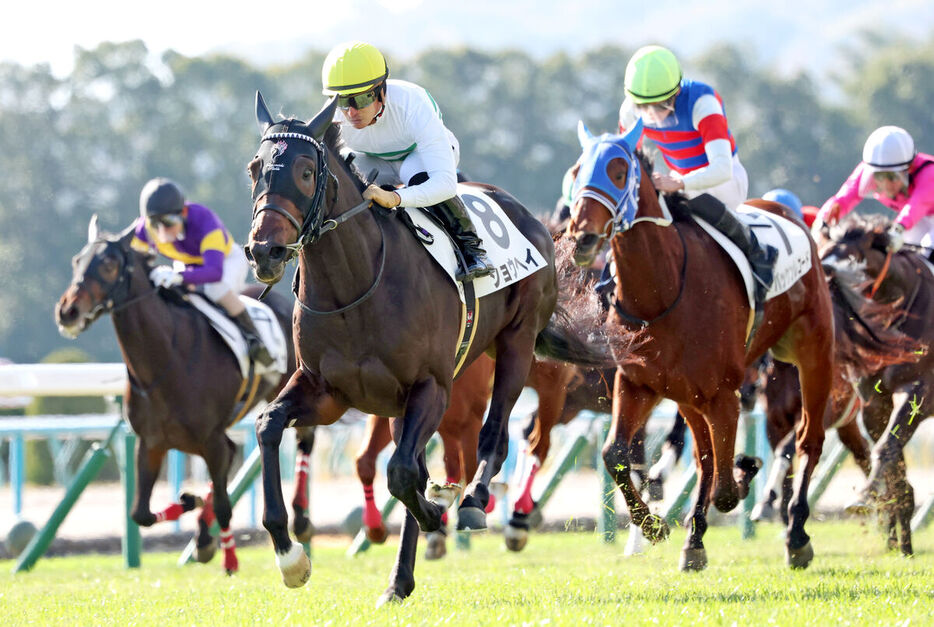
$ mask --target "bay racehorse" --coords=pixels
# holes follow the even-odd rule
[[[295,360],[289,347],[289,370],[274,386],[259,377],[254,394],[249,394],[235,355],[203,314],[184,302],[177,293],[158,289],[148,280],[152,257],[132,249],[133,226],[116,236],[100,232],[95,215],[90,222],[88,243],[73,259],[73,279],[55,307],[56,322],[65,337],[75,337],[102,315],[110,313],[127,369],[128,385],[123,399],[128,421],[139,438],[136,453],[136,493],[131,517],[141,527],[178,518],[181,514],[201,506],[196,543],[198,562],[212,559],[216,547],[209,530],[215,518],[221,530],[221,544],[224,549],[224,569],[231,574],[238,569],[234,539],[230,530],[231,508],[227,491],[227,478],[237,449],[225,430],[256,403],[272,398],[291,374]],[[204,458],[213,485],[210,493],[203,498],[185,494],[163,511],[152,513],[150,503],[152,491],[166,453],[171,448]],[[293,530],[306,542],[312,534],[305,488],[307,473],[298,471]],[[277,294],[268,301],[287,338],[291,332],[290,303]],[[299,468],[306,467],[314,436],[313,428],[300,433]],[[245,293],[254,297],[259,294],[258,286],[250,286]]]
[[[907,480],[903,448],[917,430],[919,424],[934,413],[934,354],[928,349],[916,362],[885,366],[860,380],[860,394],[864,403],[862,413],[864,425],[874,443],[871,454],[871,471],[866,483],[846,509],[851,513],[864,514],[875,508],[884,508],[889,513],[888,544],[891,549],[898,547],[905,556],[913,554],[910,523],[915,505],[913,488]],[[877,302],[895,304],[900,314],[893,327],[928,348],[934,339],[934,274],[930,265],[919,252],[927,254],[928,250],[907,246],[895,253],[889,252],[887,230],[892,221],[886,216],[859,216],[854,211],[829,230],[829,240],[821,243],[821,253],[826,266],[841,267],[856,263],[873,281],[867,292]]]
[[[394,418],[396,449],[388,465],[388,490],[407,507],[396,565],[380,602],[407,598],[414,589],[414,559],[419,530],[438,530],[444,507],[423,496],[429,478],[424,457],[425,444],[437,429],[450,394],[462,320],[461,303],[456,287],[441,266],[435,263],[397,213],[371,209],[361,196],[367,181],[341,157],[340,125],[332,125],[337,99],[333,99],[308,123],[295,119],[274,120],[258,93],[255,112],[263,134],[260,145],[248,168],[253,184],[253,216],[247,252],[256,277],[269,285],[280,280],[291,256],[298,255],[298,268],[293,285],[296,295],[294,337],[300,367],[256,424],[262,455],[265,507],[263,521],[272,538],[279,567],[287,587],[302,586],[310,576],[310,564],[300,546],[289,540],[279,478],[278,448],[284,427],[334,423],[348,407]],[[489,414],[479,436],[477,470],[458,509],[458,529],[484,529],[490,479],[499,471],[507,452],[507,420],[528,375],[533,352],[590,365],[607,365],[607,351],[577,335],[556,305],[559,294],[552,239],[546,228],[514,198],[492,185],[464,183],[471,191],[468,204],[478,220],[498,220],[490,203],[497,203],[516,227],[545,262],[535,272],[480,299],[472,343],[461,359],[465,366],[487,351],[497,359]]]
[[[766,302],[763,321],[746,346],[751,312],[745,284],[730,258],[696,222],[689,220],[670,221],[646,172],[648,163],[634,150],[641,133],[641,122],[625,136],[604,135],[596,138],[580,123],[579,132],[583,152],[567,234],[576,243],[575,261],[588,266],[604,244],[609,241],[617,279],[608,324],[642,331],[643,341],[635,351],[644,360],[623,365],[616,372],[613,405],[613,423],[603,450],[604,463],[624,495],[634,523],[641,526],[645,537],[654,543],[667,537],[670,529],[662,518],[651,513],[630,479],[632,437],[643,427],[654,406],[663,398],[674,399],[692,432],[698,475],[698,490],[687,538],[681,553],[680,568],[700,570],[708,564],[703,538],[707,526],[706,513],[711,500],[719,511],[731,511],[747,493],[749,482],[762,462],[740,455],[733,467],[739,407],[738,391],[747,367],[766,351],[798,366],[803,398],[802,418],[796,428],[800,471],[796,476],[786,543],[787,563],[796,569],[808,566],[814,554],[805,526],[809,511],[806,497],[809,479],[819,459],[824,437],[823,420],[830,393],[834,339],[831,302],[814,243],[808,236],[810,268],[783,293]],[[780,204],[757,200],[748,203],[763,213],[787,215]],[[683,198],[671,198],[671,214],[684,215]]]

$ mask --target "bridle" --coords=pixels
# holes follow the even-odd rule
[[[155,294],[159,289],[155,286],[150,290],[131,298],[126,298],[129,292],[130,278],[133,268],[130,264],[128,254],[118,243],[116,247],[120,255],[121,269],[117,278],[106,291],[103,299],[83,316],[87,325],[94,322],[101,316],[108,313],[113,314],[121,311],[138,302]],[[89,277],[86,270],[81,280],[73,284],[79,289],[88,292],[87,283],[89,278],[97,281],[101,286],[107,283],[100,275],[99,269],[95,266],[93,276]],[[107,245],[115,245],[115,243],[105,239],[99,239],[91,244],[103,243]]]
[[[280,169],[270,170],[269,183],[261,187],[257,184],[253,196],[255,202],[265,194],[267,199],[263,205],[253,210],[252,222],[264,211],[272,211],[285,217],[297,231],[297,241],[286,245],[290,255],[285,262],[291,261],[297,256],[305,245],[312,244],[319,240],[324,234],[335,229],[345,222],[366,210],[372,205],[371,201],[364,200],[336,217],[325,219],[323,206],[328,178],[333,176],[328,168],[325,149],[318,140],[309,135],[293,132],[276,132],[264,134],[260,143],[285,139],[296,139],[311,145],[317,156],[315,190],[310,198],[297,189],[301,196],[308,199],[308,204],[302,207],[302,224],[285,209],[268,201],[268,194],[273,182],[273,175]],[[305,304],[301,299],[298,289],[299,267],[296,268],[292,283],[292,290],[302,310],[312,315],[326,315],[342,313],[358,306],[370,298],[379,284],[385,270],[386,254],[385,234],[381,222],[376,220],[381,240],[379,269],[372,284],[362,295],[347,305],[331,310],[317,310]],[[260,297],[262,299],[272,287],[267,285]]]

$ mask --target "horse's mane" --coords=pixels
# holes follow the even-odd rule
[[[357,187],[361,193],[365,190],[368,184],[363,173],[352,163],[352,159],[348,159],[349,153],[345,155],[344,153],[347,149],[340,131],[340,124],[336,123],[332,123],[326,129],[323,141],[325,147],[339,157],[337,160],[343,167],[345,171]]]
[[[887,232],[892,222],[891,218],[882,214],[861,214],[852,211],[840,221],[839,225],[831,230],[833,240],[858,240],[867,236],[871,236],[872,248],[885,247],[888,243],[888,237]]]

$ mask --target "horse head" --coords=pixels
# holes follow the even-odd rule
[[[822,264],[828,272],[843,266],[857,266],[869,276],[874,277],[878,275],[882,268],[886,254],[886,249],[888,242],[887,230],[891,221],[883,216],[862,216],[851,214],[843,219],[840,223],[830,228],[826,240],[822,242],[819,248]]]
[[[293,118],[274,121],[259,91],[256,96],[256,117],[261,130],[261,141],[256,154],[248,166],[252,184],[253,214],[249,242],[244,248],[257,280],[272,285],[281,279],[287,263],[304,244],[314,241],[319,235],[326,210],[326,190],[330,179],[323,137],[334,116],[337,98],[331,100],[308,124]]]
[[[72,260],[73,276],[70,284],[57,303],[55,310],[56,323],[62,335],[73,339],[104,313],[111,311],[115,304],[125,299],[129,291],[130,274],[133,270],[131,243],[135,231],[132,225],[120,234],[110,236],[99,229],[97,215],[93,215],[89,225],[88,242]]]
[[[638,204],[641,167],[634,150],[642,132],[642,119],[625,135],[604,134],[597,137],[591,134],[582,121],[578,126],[578,136],[583,152],[578,162],[579,168],[572,190],[571,218],[565,233],[575,241],[574,263],[585,266],[591,264],[605,242],[617,233],[626,230],[634,219]]]

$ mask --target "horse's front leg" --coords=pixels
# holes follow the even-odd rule
[[[315,427],[300,427],[296,429],[298,437],[295,476],[295,488],[292,503],[293,514],[292,529],[297,540],[303,543],[310,542],[314,531],[309,515],[310,511],[308,495],[308,490],[311,462],[311,457],[315,436]]]
[[[695,501],[688,527],[688,533],[679,562],[679,569],[683,571],[698,571],[706,568],[708,561],[703,539],[708,526],[706,517],[709,507],[714,477],[713,450],[712,438],[709,427],[703,415],[693,408],[682,405],[679,409],[693,435],[693,449],[698,481]]]
[[[525,328],[514,331],[503,330],[496,339],[496,359],[493,389],[487,419],[480,430],[477,457],[478,464],[476,473],[465,491],[465,496],[458,509],[458,530],[486,530],[486,510],[490,497],[489,485],[493,478],[500,470],[508,452],[508,418],[528,378],[531,365],[535,339]]]
[[[150,504],[153,487],[159,473],[164,458],[167,451],[163,448],[150,447],[145,439],[139,437],[136,452],[136,495],[131,517],[140,526],[148,527],[158,522],[177,519],[183,512],[183,506],[179,504],[173,504],[157,514],[152,513]]]
[[[330,424],[341,416],[347,408],[331,396],[323,379],[299,369],[293,375],[274,401],[268,405],[256,421],[256,435],[260,447],[264,500],[263,525],[270,534],[274,547],[277,564],[287,587],[299,587],[305,584],[310,576],[311,566],[301,544],[292,542],[288,533],[288,514],[282,493],[279,457],[279,449],[284,429],[288,426],[312,426],[318,424]]]
[[[651,411],[661,398],[647,388],[632,385],[623,376],[622,372],[618,370],[615,379],[611,427],[602,450],[603,459],[607,470],[621,491],[629,510],[632,523],[641,528],[644,536],[653,544],[667,538],[670,531],[666,522],[660,517],[651,513],[632,480],[631,473],[633,469],[632,448],[635,434],[643,428]]]

